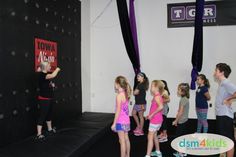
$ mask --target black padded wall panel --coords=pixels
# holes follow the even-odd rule
[[[0,146],[15,142],[34,134],[36,129],[37,111],[37,76],[34,70],[34,39],[39,38],[57,42],[58,48],[58,65],[62,70],[55,80],[57,88],[55,92],[54,114],[53,119],[56,125],[62,126],[64,122],[76,118],[81,115],[82,110],[81,93],[81,11],[80,0],[67,0],[63,1],[59,0],[6,0],[0,2],[0,72],[1,70],[0,80]]]

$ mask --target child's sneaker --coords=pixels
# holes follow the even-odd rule
[[[139,130],[133,135],[138,136],[143,136],[144,134],[143,130]]]
[[[186,157],[188,155],[184,153],[175,152],[177,153],[173,153],[174,156],[179,157]]]
[[[151,153],[151,156],[162,157],[162,153],[159,151],[155,151]]]
[[[47,133],[48,136],[52,136],[52,135],[56,134],[56,129],[54,127],[52,130],[48,130]]]
[[[161,137],[163,138],[159,138],[159,142],[162,143],[167,142],[168,141],[168,137],[166,136]]]
[[[41,134],[42,135],[37,135],[35,138],[35,140],[40,141],[44,141],[46,139],[45,136]]]

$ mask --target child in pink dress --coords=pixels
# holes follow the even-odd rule
[[[150,120],[148,136],[147,152],[145,157],[155,156],[160,157],[162,157],[162,153],[160,152],[159,141],[157,137],[157,132],[161,127],[163,120],[162,114],[163,104],[163,100],[162,96],[161,96],[164,91],[164,88],[165,86],[163,82],[158,80],[154,80],[151,85],[151,93],[153,96],[153,98],[149,114],[146,118]],[[153,146],[154,145],[155,145],[156,151],[152,152]]]
[[[130,126],[129,109],[128,107],[129,101],[131,94],[131,88],[126,78],[122,76],[118,76],[115,80],[115,89],[117,93],[116,100],[116,108],[115,117],[112,125],[111,128],[113,131],[117,132],[119,139],[120,145],[120,149],[121,157],[130,157],[130,143],[128,133],[130,130]]]

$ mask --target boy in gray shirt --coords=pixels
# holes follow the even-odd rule
[[[225,136],[229,138],[234,141],[235,141],[234,136],[234,131],[233,120],[234,116],[232,107],[231,106],[233,100],[236,99],[236,85],[235,85],[228,80],[228,78],[231,72],[231,70],[230,66],[224,63],[220,63],[216,65],[216,68],[214,74],[215,79],[219,82],[218,92],[217,93],[215,102],[216,116],[217,130],[220,135]],[[234,148],[233,148],[227,152],[227,157],[234,157]]]

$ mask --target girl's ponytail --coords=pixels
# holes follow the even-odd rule
[[[125,78],[126,85],[125,90],[127,100],[128,99],[130,99],[132,94],[132,90],[130,85],[127,79]]]
[[[207,88],[210,88],[210,83],[208,79],[206,78],[205,82],[205,86],[207,86]]]
[[[210,88],[210,82],[209,81],[204,74],[199,74],[198,77],[199,77],[204,81],[204,85],[208,88]]]

